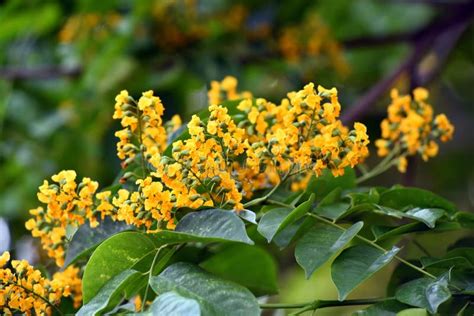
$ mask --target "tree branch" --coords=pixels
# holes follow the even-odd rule
[[[26,69],[28,68],[14,68],[12,67],[0,68],[0,78],[8,80],[23,80],[27,79],[40,80],[55,79],[59,77],[77,77],[82,71],[81,67],[72,67],[68,68],[55,66],[43,66],[45,67]]]
[[[341,118],[344,123],[352,122],[363,117],[381,95],[386,92],[403,73],[410,72],[413,74],[413,69],[418,69],[420,62],[433,45],[437,43],[446,50],[443,54],[443,59],[447,57],[461,35],[466,28],[474,14],[474,1],[470,1],[468,5],[454,5],[456,9],[450,17],[446,18],[442,16],[419,31],[415,32],[409,36],[414,48],[407,58],[389,75],[377,83],[368,91],[351,107],[345,110]],[[439,68],[427,75],[425,75],[425,79],[432,80],[439,72],[441,68]],[[420,82],[417,86],[428,83],[426,82]],[[445,33],[450,35],[443,36]]]

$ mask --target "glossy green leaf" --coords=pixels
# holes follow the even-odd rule
[[[301,238],[297,242],[295,250],[295,258],[299,265],[305,270],[308,279],[314,271],[326,262],[335,254],[344,248],[356,235],[363,228],[363,222],[357,222],[346,230],[345,231],[322,223],[316,224],[313,229],[309,231]]]
[[[372,305],[366,309],[357,311],[354,315],[357,316],[395,316],[401,311],[411,307],[398,301],[394,299],[387,299],[389,300]]]
[[[344,175],[338,177],[334,177],[330,171],[326,169],[321,176],[317,177],[313,176],[309,182],[306,191],[307,195],[314,193],[317,201],[321,200],[328,194],[332,191],[337,188],[346,189],[350,189],[356,187],[356,177],[355,173],[353,169],[348,167],[345,171]]]
[[[390,226],[379,226],[373,225],[371,228],[372,233],[377,241],[383,240],[394,237],[400,235],[408,233],[420,231],[424,231],[429,230],[425,224],[417,222],[413,222],[415,223],[411,223],[399,226],[394,227]]]
[[[308,200],[300,204],[299,206],[292,210],[288,208],[284,207],[278,207],[271,210],[264,214],[260,220],[258,227],[258,231],[270,242],[271,242],[275,235],[282,231],[287,227],[295,222],[306,214],[310,209],[314,201],[315,195],[311,194]]]
[[[291,224],[275,235],[272,241],[281,249],[288,247],[291,243],[296,241],[308,231],[312,228],[316,221],[313,217],[304,217]]]
[[[440,208],[452,215],[456,212],[456,208],[454,204],[443,198],[429,191],[417,188],[403,187],[396,187],[383,192],[380,196],[379,204],[385,206],[395,209],[403,209],[407,207],[432,208]]]
[[[152,240],[145,234],[137,232],[123,232],[109,238],[96,248],[89,260],[85,268],[83,279],[83,297],[84,303],[88,303],[99,291],[107,282],[124,271],[131,268],[145,258],[157,248]]]
[[[410,308],[403,310],[398,313],[397,312],[397,316],[427,316],[429,315],[427,311],[425,309],[417,308]]]
[[[354,289],[361,283],[367,279],[387,264],[393,259],[400,249],[401,248],[393,247],[390,251],[384,252],[371,246],[365,245],[357,245],[346,249],[333,261],[331,272],[332,278],[337,288],[339,295],[339,300],[344,300],[350,292]]]
[[[334,220],[338,218],[348,210],[350,206],[350,204],[341,200],[341,196],[342,190],[340,187],[337,187],[323,198],[321,201],[313,211],[313,212],[317,214]]]
[[[375,205],[374,212],[385,215],[397,218],[399,219],[404,218],[408,218],[413,219],[419,221],[423,223],[430,228],[434,228],[437,220],[441,218],[445,214],[444,210],[437,208],[412,208],[408,210],[403,212],[386,206],[379,205]]]
[[[135,314],[142,316],[163,315],[186,316],[201,316],[201,310],[199,304],[196,300],[189,298],[184,297],[175,292],[166,292],[156,297],[146,312]]]
[[[410,305],[427,309],[431,313],[435,313],[440,305],[451,297],[451,294],[448,287],[449,276],[448,272],[437,279],[422,278],[411,281],[403,285],[397,290],[396,295],[397,300]]]
[[[471,268],[472,264],[464,257],[458,256],[460,257],[453,257],[441,259],[435,258],[424,257],[420,258],[420,261],[424,268],[429,268],[444,269],[448,270],[451,268]]]
[[[235,282],[244,286],[249,289],[257,296],[272,294],[278,293],[277,276],[277,266],[275,261],[269,253],[258,247],[245,245],[235,244],[220,251],[200,264],[202,268],[211,273],[222,278]]]
[[[336,202],[336,203],[325,205],[318,205],[318,207],[313,211],[317,214],[330,219],[334,220],[340,218],[349,208],[349,203],[343,202]]]
[[[470,229],[474,229],[474,214],[471,212],[457,212],[454,217],[456,221],[460,223],[462,227]]]
[[[126,269],[108,281],[89,302],[81,307],[77,314],[79,316],[100,315],[105,312],[112,310],[123,298],[130,297],[128,290],[133,289],[138,290],[138,288],[146,282],[146,277],[140,272],[134,270]]]
[[[249,316],[256,315],[260,315],[260,309],[256,299],[249,290],[241,286],[230,281],[223,280],[206,272],[200,268],[188,263],[179,262],[168,267],[159,275],[152,277],[150,284],[153,289],[156,293],[161,293],[173,291],[184,297],[196,300],[199,304],[203,315],[227,315],[231,316],[236,315]]]
[[[437,220],[441,218],[444,214],[444,210],[435,208],[414,208],[404,212],[405,216],[414,219],[418,220],[424,223],[430,228],[434,228]]]
[[[197,237],[207,239],[212,239],[218,241],[229,241],[240,242],[249,244],[253,244],[253,242],[248,236],[243,222],[234,212],[218,209],[211,209],[189,213],[180,220],[175,229],[175,233],[188,235],[192,238]]]
[[[131,226],[127,225],[123,222],[113,221],[109,218],[107,218],[99,224],[96,228],[91,228],[88,222],[81,226],[79,228],[74,234],[70,242],[69,242],[64,265],[67,266],[88,255],[103,241],[114,234],[127,230],[132,230]]]
[[[291,209],[286,207],[276,207],[265,213],[260,220],[257,229],[260,234],[266,238],[269,243],[272,240],[276,233],[282,221],[291,213]]]
[[[252,211],[248,210],[243,209],[245,210],[237,211],[235,212],[239,217],[253,224],[257,225],[256,218],[257,218],[256,214]]]
[[[380,198],[380,194],[377,189],[378,188],[371,188],[371,189],[365,192],[352,192],[347,194],[347,197],[349,197],[351,204],[352,207],[362,204],[376,204],[378,203]]]

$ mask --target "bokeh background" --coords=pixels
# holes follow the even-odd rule
[[[405,93],[417,86],[429,87],[431,93],[430,100],[437,112],[445,112],[456,127],[454,140],[442,146],[438,157],[428,162],[413,161],[406,175],[390,172],[373,181],[385,185],[401,183],[429,189],[453,201],[464,211],[474,210],[474,88],[474,29],[472,21],[474,6],[472,0],[409,0],[255,1],[207,0],[109,1],[0,0],[0,251],[11,249],[20,257],[38,260],[36,246],[23,228],[29,209],[37,206],[36,191],[42,180],[63,169],[75,169],[80,177],[87,176],[99,181],[103,187],[112,182],[120,167],[116,157],[114,132],[118,125],[112,119],[114,96],[124,88],[136,96],[151,88],[165,103],[167,117],[179,112],[185,120],[194,112],[206,106],[209,82],[231,74],[238,78],[240,88],[276,102],[289,91],[301,88],[307,82],[338,87],[346,123],[359,119],[368,125],[371,139],[375,140],[380,134],[379,125],[389,102],[389,90],[395,86]],[[278,258],[283,264],[281,297],[284,302],[318,298],[335,298],[335,293],[326,268],[307,283],[298,269],[294,269],[291,254]],[[388,277],[386,272],[379,274],[361,291],[373,295],[380,294]],[[449,236],[440,241],[425,240],[434,253],[449,243]]]

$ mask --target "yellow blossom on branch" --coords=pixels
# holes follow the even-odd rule
[[[74,266],[70,266],[63,271],[55,273],[51,280],[44,277],[39,270],[35,269],[25,260],[10,260],[10,256],[9,252],[4,252],[0,257],[0,310],[3,314],[8,315],[19,313],[24,313],[30,316],[33,312],[37,315],[50,315],[53,307],[58,305],[62,297],[72,297],[75,308],[78,308],[82,302],[82,283],[79,274],[80,270]],[[6,266],[10,262],[11,268]]]
[[[454,131],[454,127],[447,118],[445,114],[440,114],[434,117],[432,106],[427,101],[429,94],[427,90],[423,88],[416,88],[413,92],[413,97],[409,95],[400,95],[396,89],[392,90],[391,95],[392,101],[387,110],[388,117],[381,122],[382,137],[375,142],[378,149],[378,155],[383,157],[391,154],[399,158],[398,163],[398,168],[400,172],[406,172],[407,164],[406,156],[413,156],[419,153],[424,161],[438,154],[438,149],[437,139],[446,142],[452,138]]]
[[[97,217],[101,211],[95,208],[94,196],[98,187],[98,183],[88,178],[83,178],[79,184],[76,183],[76,173],[72,170],[66,170],[52,176],[52,184],[45,180],[39,188],[38,196],[38,200],[46,205],[46,207],[40,207],[30,210],[30,214],[34,216],[25,223],[26,228],[32,232],[32,236],[40,238],[42,246],[46,250],[49,257],[54,258],[58,266],[62,266],[64,262],[64,258],[67,229],[77,227],[89,220],[90,226],[94,227],[98,225]]]

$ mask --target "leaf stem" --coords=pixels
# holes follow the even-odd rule
[[[393,257],[395,258],[402,263],[423,274],[433,279],[436,279],[436,276],[435,276],[419,267],[415,265],[396,255]],[[343,227],[333,222],[322,217],[312,213],[308,213],[308,215],[313,217],[325,223],[341,230],[345,231],[347,230]],[[355,237],[364,242],[384,252],[386,254],[387,250],[373,241],[366,238],[362,236],[357,234]]]
[[[265,309],[290,309],[301,308],[292,315],[297,315],[309,310],[315,310],[321,308],[330,307],[347,306],[364,305],[368,305],[378,303],[387,300],[393,299],[393,297],[389,297],[387,298],[378,298],[358,299],[341,301],[337,300],[316,300],[308,302],[290,304],[282,303],[276,303],[274,304],[270,303],[264,304],[260,304],[260,308]]]
[[[258,204],[265,201],[279,188],[281,184],[285,182],[288,178],[289,177],[293,175],[291,173],[295,165],[292,165],[288,171],[283,177],[278,184],[277,184],[265,195],[259,198],[252,200],[248,202],[243,205],[245,208]]]
[[[378,164],[371,170],[366,172],[360,177],[356,179],[356,183],[360,183],[372,178],[388,170],[389,169],[398,162],[398,158],[400,158],[396,156],[400,153],[400,146],[397,144],[391,152]]]
[[[286,204],[286,203],[271,199],[268,199],[267,201],[268,203],[284,207],[292,208],[295,207],[289,204]]]
[[[149,288],[154,267],[156,263],[156,261],[162,249],[166,247],[168,245],[166,244],[158,248],[154,257],[152,263],[148,272],[148,281],[145,290],[141,307],[141,310],[143,313],[146,302],[146,299],[148,295]]]
[[[139,134],[138,137],[140,148],[139,148],[141,156],[141,163],[143,171],[143,178],[145,178],[147,173],[147,171],[144,153],[143,147],[142,130],[142,118],[138,104],[134,101],[134,102],[136,106],[136,113],[138,121],[138,130]]]

